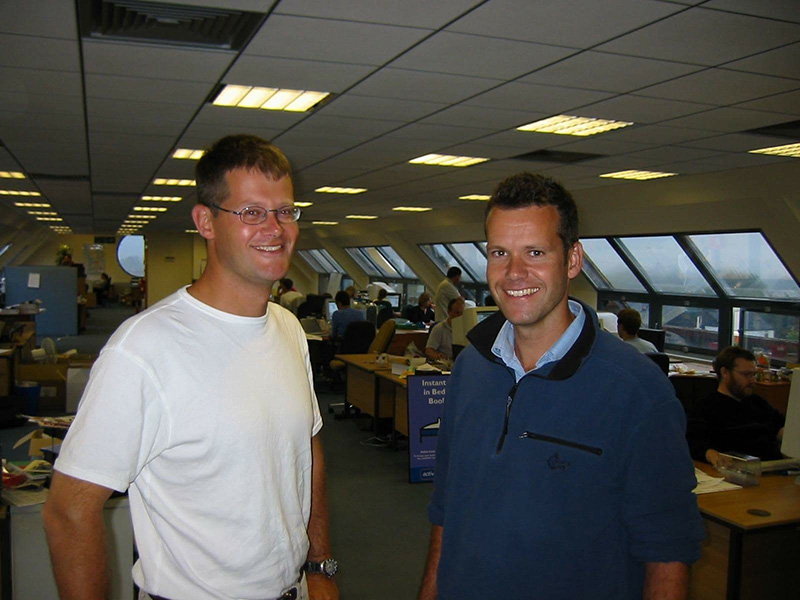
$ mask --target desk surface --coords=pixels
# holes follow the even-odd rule
[[[369,354],[336,354],[335,358],[345,363],[369,372],[385,371],[387,370],[391,371],[391,365],[389,364],[379,365],[377,361],[377,354],[367,353]]]
[[[701,494],[697,498],[702,515],[717,519],[739,529],[751,530],[795,523],[800,523],[800,485],[795,484],[795,476],[786,476],[772,474],[759,477],[759,486],[732,491]],[[694,463],[701,469],[713,476],[720,476],[710,465]],[[751,508],[770,512],[770,516],[757,516],[747,513]]]

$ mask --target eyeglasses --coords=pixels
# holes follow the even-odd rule
[[[258,225],[264,222],[267,218],[269,213],[275,213],[277,221],[283,224],[292,223],[298,221],[302,213],[301,209],[297,207],[291,206],[275,209],[268,209],[257,206],[246,207],[239,211],[233,211],[212,203],[209,206],[238,216],[243,223],[250,225]]]
[[[730,369],[733,371],[741,375],[747,379],[756,379],[756,372],[754,371],[742,371],[735,369]]]

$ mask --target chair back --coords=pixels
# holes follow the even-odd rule
[[[390,344],[396,329],[396,322],[392,319],[390,319],[385,321],[378,331],[376,336],[369,348],[369,352],[380,354],[386,352],[386,351]]]
[[[348,325],[344,333],[338,352],[342,354],[364,354],[368,352],[371,344],[375,337],[376,333],[374,325],[367,321],[354,321]]]
[[[645,355],[652,359],[660,368],[663,371],[665,375],[669,375],[669,358],[667,354],[662,352],[649,353],[645,353]]]
[[[376,321],[376,327],[379,328],[388,320],[393,318],[394,314],[393,309],[389,307],[384,307],[379,310],[377,314]]]

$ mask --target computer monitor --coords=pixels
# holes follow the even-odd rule
[[[793,371],[786,414],[786,419],[784,428],[781,452],[785,455],[791,458],[800,459],[800,368],[795,368]]]
[[[333,315],[338,309],[336,302],[332,300],[328,300],[325,307],[325,317],[327,321],[331,321]]]
[[[401,294],[396,292],[386,293],[385,300],[391,303],[392,307],[395,311],[400,311]]]
[[[654,345],[659,352],[664,352],[665,344],[665,338],[666,332],[662,329],[651,329],[642,327],[639,330],[637,335],[642,339],[649,341]]]
[[[488,307],[469,307],[465,309],[463,315],[452,320],[453,340],[453,345],[468,346],[469,342],[466,336],[469,331],[476,325],[484,320],[499,310],[495,305]]]

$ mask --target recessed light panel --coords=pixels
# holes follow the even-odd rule
[[[749,153],[754,153],[789,157],[800,158],[800,143],[786,145],[750,150]]]
[[[315,192],[321,193],[344,194],[351,194],[349,195],[359,194],[367,191],[368,190],[365,188],[339,187],[329,186],[325,186],[315,189]]]
[[[25,175],[21,172],[13,171],[0,171],[0,178],[21,179],[25,179]]]
[[[60,217],[36,217],[37,222],[38,221],[46,221],[59,222],[64,220]]]
[[[330,221],[312,221],[313,226],[314,225],[322,225],[327,226],[338,225],[338,222]]]
[[[56,216],[57,214],[56,212],[44,211],[28,211],[28,214],[36,216]]]
[[[127,218],[130,219],[156,219],[157,217],[156,215],[142,214],[129,214]]]
[[[182,200],[182,197],[178,196],[154,196],[146,195],[141,197],[141,200],[146,201],[174,202],[178,202]]]
[[[467,167],[476,164],[488,161],[488,158],[461,156],[433,154],[429,154],[410,160],[409,163],[414,164],[420,164],[440,166],[459,167]]]
[[[294,206],[302,208],[308,207],[313,205],[313,202],[306,202],[296,201],[298,202],[294,202]]]
[[[205,150],[186,149],[180,148],[176,149],[172,156],[173,158],[177,159],[198,160],[205,154]]]
[[[362,220],[371,220],[376,219],[379,217],[372,215],[347,215],[346,217],[347,219]]]
[[[648,180],[674,176],[678,174],[675,173],[634,170],[623,171],[603,174],[599,176],[605,178],[623,179],[634,180]]]
[[[461,200],[486,201],[490,200],[491,196],[490,195],[474,194],[469,195],[461,196],[458,198]]]
[[[18,196],[25,197],[40,197],[42,193],[34,191],[14,190],[0,190],[0,195]]]
[[[42,203],[20,202],[15,202],[14,205],[18,207],[29,208],[51,208],[51,205],[48,203]]]
[[[156,178],[153,182],[154,185],[179,186],[196,186],[196,181],[188,179],[160,178]]]
[[[518,127],[518,131],[534,132],[585,137],[623,128],[633,124],[629,122],[583,117],[567,115],[559,115]]]
[[[214,106],[222,106],[296,112],[306,112],[331,94],[327,92],[321,92],[315,91],[231,85],[226,85],[213,101]]]
[[[166,212],[168,208],[164,207],[153,207],[149,206],[145,207],[140,206],[136,206],[132,209],[137,212]]]
[[[400,206],[392,208],[393,211],[408,212],[424,212],[432,210],[432,208],[426,207],[415,207]]]

